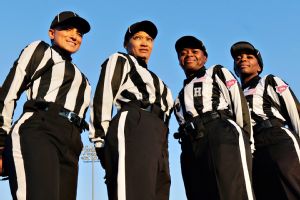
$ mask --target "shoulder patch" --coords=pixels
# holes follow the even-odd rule
[[[238,82],[236,81],[238,80],[232,79],[227,81],[226,80],[226,85],[228,89],[229,89]]]
[[[289,86],[287,85],[281,85],[279,86],[275,86],[276,90],[276,92],[280,94],[284,92],[287,88],[288,89]]]

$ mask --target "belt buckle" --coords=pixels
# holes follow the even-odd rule
[[[216,112],[213,112],[211,116],[212,116],[212,119],[218,119],[220,116],[220,114]]]
[[[152,106],[150,105],[144,108],[141,107],[142,110],[150,112],[152,111]]]
[[[68,112],[67,116],[66,116],[70,122],[74,122],[74,116],[75,116],[77,115],[73,112]]]
[[[266,120],[264,124],[262,124],[268,128],[272,127],[273,125],[271,121],[272,120]]]
[[[190,121],[185,123],[185,127],[184,127],[187,132],[191,132],[191,131],[195,130],[195,126],[193,122]]]

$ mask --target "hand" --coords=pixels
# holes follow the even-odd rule
[[[7,161],[4,156],[3,151],[4,153],[4,147],[0,147],[0,178],[2,175],[2,179],[0,179],[0,180],[4,181],[2,180],[7,180],[9,179],[8,175],[9,177],[8,172],[8,168],[3,166],[5,165],[4,161],[7,162]]]
[[[2,176],[3,172],[3,165],[2,162],[3,164],[2,158],[1,156],[0,159],[0,176]]]
[[[98,148],[96,146],[95,150],[98,158],[99,158],[102,168],[105,169],[105,160],[104,147]]]
[[[0,147],[0,176],[3,176],[4,175],[3,162],[3,155],[4,147]]]

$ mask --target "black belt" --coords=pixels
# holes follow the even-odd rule
[[[63,108],[64,109],[62,109],[58,112],[58,116],[59,115],[66,118],[72,123],[77,126],[77,127],[87,129],[88,131],[88,124],[84,119],[80,118],[77,114],[73,112]]]
[[[257,123],[253,128],[254,132],[258,133],[259,132],[263,130],[264,129],[274,127],[282,127],[284,126],[284,122],[281,120],[276,118],[272,118],[272,119],[263,120],[263,121]]]
[[[89,130],[89,128],[88,124],[85,120],[81,118],[75,113],[66,109],[59,105],[55,103],[51,102],[40,101],[28,100],[24,105],[24,111],[29,110],[40,110],[47,111],[53,108],[53,110],[57,110],[59,116],[61,116],[65,118],[70,122],[76,126],[82,131],[83,129],[88,130]]]
[[[195,117],[194,117],[192,121],[196,121],[195,122],[199,120],[204,124],[205,124],[211,121],[216,119],[221,118],[221,117],[220,113],[219,113],[215,111],[210,111],[205,113],[204,113]]]
[[[222,117],[223,115],[220,113],[216,111],[210,111],[208,112],[207,112],[197,116],[190,119],[184,124],[180,126],[178,132],[174,133],[174,138],[177,139],[182,139],[186,137],[186,136],[190,136],[193,138],[200,138],[204,136],[204,133],[205,129],[203,125],[204,125],[216,119],[218,119]]]
[[[138,108],[151,113],[155,115],[160,119],[168,126],[169,118],[164,111],[162,111],[160,107],[154,104],[151,104],[145,105],[140,101],[136,101],[134,100],[127,103],[123,104],[124,105],[137,107]]]

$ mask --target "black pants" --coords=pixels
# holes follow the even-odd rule
[[[273,127],[271,128],[263,129],[262,131],[254,134],[255,144],[256,149],[254,153],[253,164],[253,178],[254,190],[256,194],[257,200],[263,200],[267,199],[278,200],[300,200],[300,160],[299,137],[294,135],[291,131],[285,128],[277,127]]]
[[[58,115],[58,109],[50,107],[48,111],[43,111],[25,112],[16,123],[13,127],[7,142],[7,146],[5,154],[7,159],[5,164],[9,171],[9,179],[11,191],[14,200],[75,200],[76,198],[78,171],[78,161],[80,153],[82,149],[82,144],[80,134],[80,130],[66,119]]]
[[[167,127],[158,117],[151,113],[140,109],[134,106],[127,106],[125,105],[117,115],[113,119],[110,124],[108,132],[106,136],[105,150],[105,155],[106,181],[108,192],[109,200],[169,200],[170,179],[168,157],[167,137],[168,131]]]
[[[244,134],[237,124],[231,120],[219,118],[205,124],[204,123],[205,131],[204,135],[201,139],[194,140],[189,137],[183,138],[182,145],[181,164],[182,172],[187,198],[190,200],[246,200],[255,199],[252,189],[251,178],[251,155],[249,139]]]

